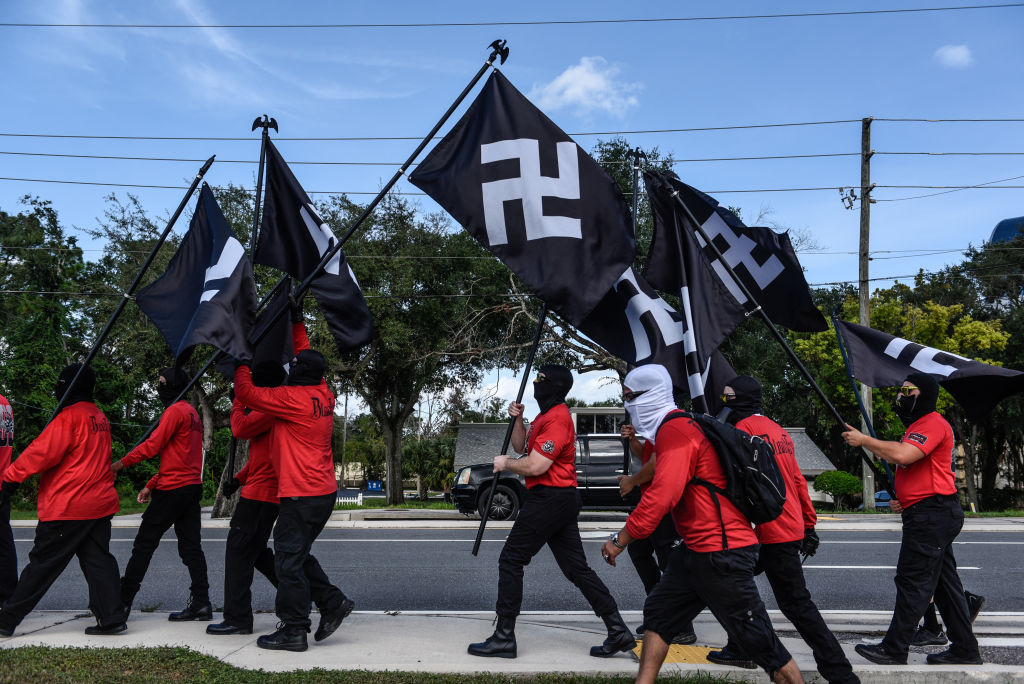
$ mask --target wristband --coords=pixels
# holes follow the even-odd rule
[[[626,547],[619,542],[619,537],[618,533],[614,533],[610,539],[611,543],[619,550],[624,550]]]

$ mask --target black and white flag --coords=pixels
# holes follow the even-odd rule
[[[990,365],[917,343],[857,324],[836,320],[836,326],[844,341],[848,354],[853,376],[862,383],[875,387],[900,386],[911,372],[922,372],[932,375],[959,403],[971,421],[980,422],[1002,399],[1024,390],[1024,372]]]
[[[557,313],[578,327],[632,264],[635,248],[629,210],[618,186],[591,157],[529,101],[499,72],[495,70],[466,114],[420,164],[409,180],[433,198],[487,249],[496,255]]]
[[[291,330],[291,322],[287,310],[290,306],[291,279],[285,276],[270,294],[268,301],[262,311],[257,317],[251,335],[251,339],[260,339],[254,346],[251,365],[254,367],[263,362],[271,361],[286,367],[294,355]],[[233,380],[235,368],[234,359],[224,358],[216,364],[216,368],[227,380]],[[264,334],[269,325],[270,330]]]
[[[767,227],[748,227],[733,212],[722,206],[712,197],[678,180],[670,179],[673,188],[743,283],[756,303],[748,303],[742,291],[719,260],[712,247],[695,231],[695,236],[718,278],[729,290],[733,297],[751,311],[759,304],[773,322],[799,332],[820,332],[829,329],[825,318],[813,303],[804,275],[787,233],[780,234]]]
[[[653,287],[680,296],[684,324],[683,351],[685,358],[685,386],[691,398],[704,397],[711,356],[724,339],[744,320],[745,310],[742,304],[714,273],[710,262],[699,247],[689,220],[679,206],[674,195],[679,183],[654,172],[644,171],[644,178],[654,221],[654,232],[644,275]]]
[[[323,220],[272,142],[267,140],[266,189],[261,228],[254,257],[255,263],[279,269],[302,281],[312,273],[323,257],[335,244],[336,236]],[[341,351],[351,351],[369,342],[373,335],[371,315],[357,281],[342,251],[338,250],[319,275],[311,283],[311,290],[323,313],[328,327]]]
[[[136,300],[139,307],[159,329],[178,360],[197,343],[208,343],[238,360],[251,361],[252,353],[249,337],[255,318],[255,289],[250,260],[225,219],[209,186],[204,183],[188,230],[163,275],[137,293]]]
[[[579,330],[613,354],[633,365],[653,363],[665,365],[679,390],[687,389],[687,374],[684,367],[684,348],[685,328],[682,316],[658,295],[645,279],[630,266],[613,285],[590,314],[577,326]]]

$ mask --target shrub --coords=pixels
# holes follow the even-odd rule
[[[833,497],[837,510],[841,510],[846,497],[853,495],[860,494],[863,486],[860,478],[844,471],[825,471],[816,477],[813,486],[816,491],[823,492]]]

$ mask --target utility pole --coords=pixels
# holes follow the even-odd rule
[[[870,138],[872,117],[862,118],[860,212],[859,257],[859,323],[864,326],[870,326],[869,291],[869,259],[870,249],[869,245],[871,193],[873,188],[870,178],[870,161],[873,154]],[[863,480],[863,505],[865,511],[873,510],[875,489],[874,473],[865,462],[862,466]],[[873,421],[872,400],[872,389],[869,385],[861,384],[861,395],[868,419]],[[868,433],[867,425],[862,416],[861,431]]]

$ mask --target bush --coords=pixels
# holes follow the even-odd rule
[[[846,497],[861,493],[863,484],[860,478],[844,471],[825,471],[816,477],[813,486],[815,490],[832,496],[837,510],[842,510]]]

